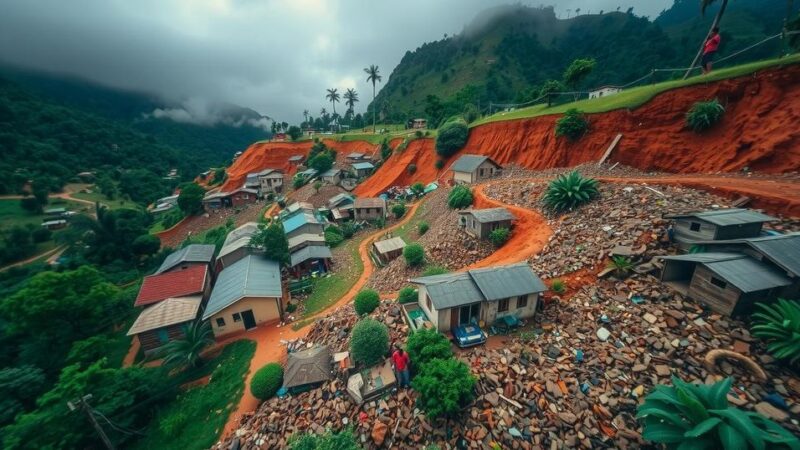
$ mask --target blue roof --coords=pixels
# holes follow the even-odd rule
[[[353,169],[360,170],[369,169],[373,169],[374,167],[375,166],[371,163],[367,162],[361,162],[357,163],[353,163],[352,165]]]
[[[283,222],[284,232],[287,234],[292,232],[307,224],[318,224],[322,223],[310,212],[303,211],[302,213],[298,213],[293,215],[288,218]]]
[[[214,286],[207,306],[203,316],[204,321],[233,304],[246,297],[259,297],[282,298],[282,291],[280,267],[278,263],[257,255],[248,255],[225,269],[220,273]]]

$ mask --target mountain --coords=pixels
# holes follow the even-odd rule
[[[434,124],[454,114],[459,114],[468,102],[484,109],[490,103],[523,102],[537,97],[541,86],[546,80],[559,79],[567,66],[577,58],[594,57],[598,64],[578,88],[611,84],[624,84],[640,78],[653,68],[684,67],[690,62],[709,27],[720,2],[711,7],[701,16],[697,0],[678,0],[653,21],[635,15],[633,10],[594,13],[563,19],[557,18],[553,7],[530,7],[517,4],[495,7],[483,12],[459,34],[425,44],[406,53],[368,109],[376,108],[394,122],[418,116],[426,117]],[[722,53],[735,51],[780,31],[786,8],[786,0],[737,0],[730,2],[722,24]],[[748,60],[778,55],[778,40],[742,56]]]

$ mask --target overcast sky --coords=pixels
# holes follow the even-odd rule
[[[244,106],[279,120],[296,123],[302,120],[302,111],[307,108],[315,116],[326,103],[324,96],[326,87],[355,88],[361,97],[356,110],[363,111],[373,95],[362,68],[377,63],[385,82],[406,51],[460,30],[484,9],[513,1],[445,0],[209,0],[0,0],[0,61],[31,68],[67,73],[116,87],[148,91],[179,102],[185,110],[168,111],[176,118],[207,120],[213,102],[228,102]],[[565,17],[567,9],[581,8],[584,13],[634,6],[634,13],[653,17],[673,2],[669,0],[554,0],[559,17]],[[536,5],[547,2],[535,1],[522,3]]]

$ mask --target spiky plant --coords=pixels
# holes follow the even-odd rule
[[[652,442],[664,444],[667,449],[788,449],[800,449],[800,441],[789,432],[776,423],[755,412],[745,412],[728,404],[727,396],[733,380],[729,378],[710,385],[702,385],[687,383],[676,377],[672,377],[673,386],[657,385],[638,408],[637,419],[643,419],[644,429],[641,437]]]
[[[203,350],[214,341],[213,336],[209,322],[203,322],[197,321],[185,327],[185,333],[182,339],[173,340],[164,345],[161,349],[161,353],[164,357],[163,365],[170,367],[182,367],[195,368],[200,366],[203,361],[201,355]]]
[[[559,176],[549,184],[543,198],[545,205],[549,208],[555,211],[563,211],[570,210],[590,201],[599,195],[598,186],[598,182],[596,179],[584,177],[575,170],[567,174]]]
[[[550,287],[553,292],[560,295],[566,292],[566,284],[563,280],[556,278],[558,279],[554,279],[551,281],[551,285]]]
[[[627,276],[633,269],[634,265],[632,261],[628,258],[624,256],[612,256],[609,262],[607,267],[613,269],[616,276],[621,277],[621,278]]]
[[[791,365],[800,361],[800,302],[783,299],[778,299],[774,304],[759,303],[755,305],[760,310],[752,315],[755,323],[752,327],[752,334],[767,341],[767,349],[775,358],[787,360]]]
[[[721,120],[725,112],[725,108],[721,105],[717,99],[708,101],[695,103],[686,115],[686,124],[694,131],[699,133],[708,129]]]

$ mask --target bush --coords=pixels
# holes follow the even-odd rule
[[[295,177],[292,184],[294,188],[295,189],[300,189],[305,183],[305,179],[302,177]]]
[[[33,230],[31,234],[32,240],[35,243],[41,243],[50,240],[52,236],[52,232],[45,228],[38,228]]]
[[[423,183],[419,182],[415,182],[415,183],[411,185],[410,189],[414,195],[419,196],[423,195],[424,193],[425,187]]]
[[[437,160],[435,163],[435,167],[437,170],[441,170],[444,167],[445,161],[441,159],[437,159]]]
[[[294,125],[289,127],[287,133],[292,141],[297,141],[302,135],[303,134],[301,129],[297,126]]]
[[[462,209],[471,206],[474,198],[469,187],[459,184],[454,187],[448,195],[448,206],[453,209]]]
[[[551,284],[550,289],[555,293],[560,295],[566,292],[566,285],[564,281],[560,279],[555,279],[551,281]]]
[[[589,124],[582,112],[574,108],[571,108],[565,112],[563,116],[556,121],[555,134],[558,137],[565,136],[571,140],[576,140],[583,136],[588,130]]]
[[[448,157],[454,154],[465,145],[468,137],[469,131],[467,124],[463,119],[458,119],[446,123],[440,127],[436,139],[435,146],[437,154],[444,157]]]
[[[389,349],[389,333],[387,327],[382,323],[374,319],[368,318],[363,318],[352,329],[350,341],[350,351],[355,362],[368,366],[372,366],[383,360]]]
[[[425,258],[424,249],[420,244],[416,243],[412,243],[403,248],[403,255],[407,264],[408,265],[413,267],[420,266],[424,263]]]
[[[359,316],[369,314],[375,310],[379,305],[380,301],[380,297],[377,291],[370,289],[364,289],[357,294],[354,301],[354,309]]]
[[[180,209],[182,211],[187,215],[198,215],[204,211],[202,200],[203,200],[206,191],[200,186],[195,183],[187,183],[181,186],[179,195],[177,202]]]
[[[616,276],[620,278],[624,278],[631,272],[634,266],[630,258],[623,256],[612,256],[611,259],[607,265],[608,268],[613,269]]]
[[[405,204],[399,203],[397,204],[396,204],[391,207],[391,211],[395,217],[395,218],[400,219],[405,214],[406,210]]]
[[[335,433],[329,430],[322,434],[316,434],[312,432],[308,432],[301,434],[294,434],[290,436],[287,443],[289,450],[362,450],[356,437],[350,428],[348,428]]]
[[[471,374],[468,367],[458,359],[450,359],[433,359],[421,366],[418,374],[412,381],[412,387],[418,393],[417,404],[426,412],[426,416],[433,419],[444,416],[455,416],[461,408],[472,401],[474,394],[475,379]]]
[[[469,103],[464,106],[463,115],[464,120],[469,124],[480,118],[480,113],[477,107],[473,104]]]
[[[279,363],[268,363],[256,372],[251,381],[250,388],[252,395],[262,401],[273,397],[278,390],[282,386],[284,373],[283,368]]]
[[[422,329],[410,334],[407,341],[406,349],[412,362],[416,368],[420,368],[425,364],[434,359],[450,359],[453,355],[451,347],[451,342],[442,334],[435,329]]]
[[[412,303],[417,302],[418,298],[418,290],[412,287],[408,286],[403,288],[399,292],[397,301],[400,303]]]
[[[444,267],[436,265],[435,265],[427,267],[422,273],[422,276],[431,276],[445,274],[450,272]]]
[[[425,234],[429,229],[429,224],[425,221],[420,221],[418,225],[418,232],[420,236]]]
[[[414,134],[416,138],[420,138],[423,137],[423,131],[421,130],[416,130],[414,133]]]
[[[317,180],[319,181],[315,181],[313,185],[313,188],[315,192],[318,192],[319,190],[322,186],[323,185],[321,181]]]
[[[791,364],[797,363],[800,359],[800,302],[783,299],[779,299],[774,304],[756,303],[758,311],[753,315],[754,323],[752,330],[753,335],[767,341],[767,349],[776,358],[786,360]]]
[[[325,229],[324,236],[326,244],[330,247],[336,247],[344,241],[344,237],[342,233],[337,226],[330,226]]]
[[[415,173],[417,169],[416,165],[412,163],[407,166],[407,170],[408,174],[413,174]]]
[[[286,307],[286,312],[292,314],[290,313],[294,313],[297,309],[297,305],[293,303],[289,303]]]
[[[696,102],[686,114],[686,123],[689,128],[698,133],[708,129],[721,120],[725,113],[725,109],[716,99],[704,102]]]
[[[543,197],[544,202],[547,207],[555,211],[563,211],[573,209],[591,200],[599,195],[597,179],[589,178],[583,178],[577,171],[573,171],[568,174],[559,176],[553,181],[549,185]]]
[[[729,378],[710,385],[687,383],[673,376],[672,380],[673,386],[656,385],[653,392],[646,396],[643,403],[638,407],[637,418],[642,419],[644,424],[642,437],[650,442],[665,444],[667,449],[690,448],[697,449],[798,448],[800,443],[796,437],[776,423],[755,412],[746,412],[729,405],[727,398],[733,380]],[[689,446],[683,445],[691,441]]]
[[[511,233],[509,229],[504,227],[500,227],[490,232],[489,237],[490,242],[497,248],[501,247],[507,242],[510,237]]]

